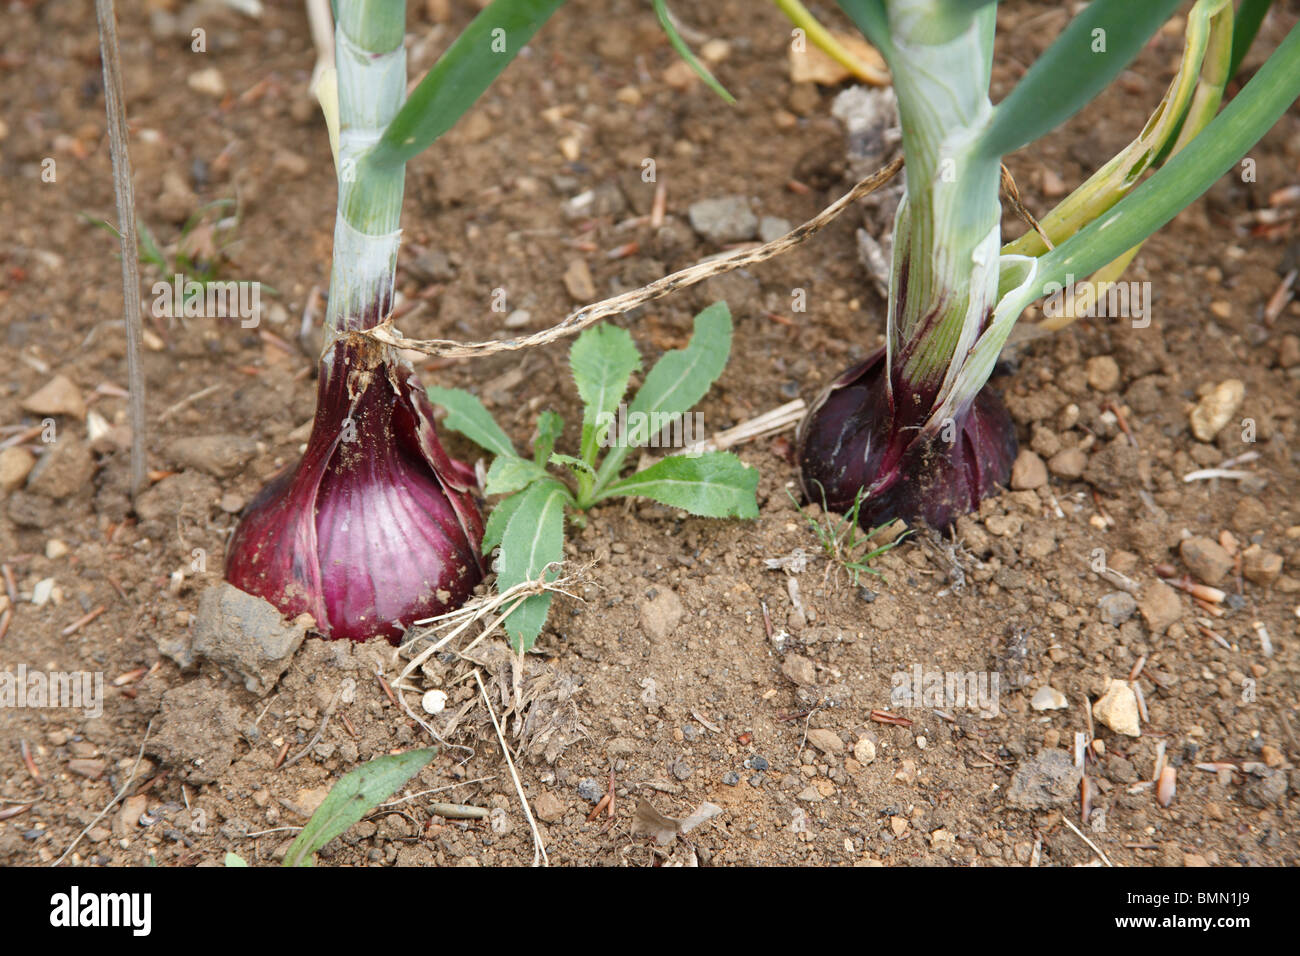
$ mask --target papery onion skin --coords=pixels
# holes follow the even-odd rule
[[[473,497],[473,471],[445,455],[434,429],[432,407],[413,373],[384,348],[346,334],[333,344],[322,363],[316,414],[306,452],[297,464],[272,480],[248,506],[233,537],[226,561],[226,579],[241,590],[264,597],[287,616],[310,613],[324,637],[363,640],[380,634],[395,642],[412,622],[461,606],[482,578],[482,517]]]
[[[799,428],[798,445],[801,485],[807,500],[841,513],[851,510],[859,490],[863,490],[858,522],[867,530],[900,518],[942,529],[978,507],[980,501],[1008,481],[1017,448],[1014,425],[1003,403],[989,387],[982,389],[967,410],[938,432],[923,429],[935,396],[914,390],[896,380],[893,390],[886,388],[887,362],[883,347],[838,377],[816,402]]]

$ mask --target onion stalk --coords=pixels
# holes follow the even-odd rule
[[[1007,97],[995,107],[989,99],[996,5],[988,0],[841,0],[840,4],[881,53],[889,66],[898,99],[907,182],[895,219],[885,347],[836,378],[811,407],[798,435],[804,494],[842,512],[860,500],[859,521],[867,528],[898,518],[944,527],[1007,481],[1016,451],[1015,429],[1000,399],[986,387],[1001,348],[1023,310],[1072,275],[1086,275],[1112,262],[1122,269],[1142,241],[1200,195],[1265,133],[1300,92],[1300,29],[1294,30],[1241,93],[1215,118],[1226,76],[1221,64],[1231,50],[1232,7],[1226,0],[1200,0],[1190,21],[1198,25],[1196,66],[1170,89],[1160,136],[1170,158],[1145,183],[1133,186],[1158,153],[1125,153],[1048,218],[1060,241],[1050,251],[1033,236],[1002,248],[999,190],[1001,157],[1044,135],[1080,109],[1123,69],[1177,5],[1176,0],[1151,0],[1138,6],[1121,0],[1096,0],[1082,11]]]
[[[495,0],[468,27],[407,99],[404,0],[337,0],[334,74],[325,69],[318,87],[335,152],[339,196],[323,352],[320,359],[317,408],[305,454],[261,490],[240,520],[227,555],[226,577],[235,586],[265,598],[286,614],[310,613],[324,636],[360,640],[381,634],[395,641],[413,621],[459,607],[483,577],[481,512],[474,498],[473,470],[447,456],[440,443],[426,391],[397,351],[362,334],[392,315],[406,161],[428,146],[463,114],[561,2],[557,0]]]

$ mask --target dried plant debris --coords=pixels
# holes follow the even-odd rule
[[[649,836],[660,846],[667,846],[679,835],[684,835],[723,812],[721,807],[706,801],[687,817],[678,819],[664,815],[653,806],[647,799],[640,798],[637,805],[631,831],[633,836]]]

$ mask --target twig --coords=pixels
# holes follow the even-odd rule
[[[859,199],[878,189],[898,173],[902,166],[901,157],[860,182],[851,190],[812,219],[772,242],[713,257],[654,281],[645,286],[578,309],[551,328],[518,338],[468,343],[440,339],[426,340],[407,339],[387,320],[370,329],[349,334],[367,337],[396,348],[413,350],[434,356],[466,357],[521,350],[543,345],[577,333],[603,319],[617,315],[717,275],[770,259],[800,244],[818,232]]]
[[[1113,864],[1100,849],[1071,822],[1062,815],[1062,821],[1092,849],[1107,867],[1113,867]]]
[[[434,802],[429,804],[427,808],[431,814],[443,817],[447,819],[472,819],[477,820],[488,819],[489,811],[485,808],[453,803]]]
[[[129,790],[134,780],[143,757],[145,747],[152,729],[152,718],[148,725],[134,764],[126,780],[117,793],[100,812],[81,832],[72,842],[63,853],[51,866],[56,868],[64,861],[87,833],[102,820],[112,807],[118,803]]]
[[[190,395],[165,409],[159,417],[159,422],[165,421],[173,415],[192,404],[224,387],[224,383],[216,383]]]
[[[113,0],[95,0],[99,28],[107,118],[122,252],[122,273],[127,341],[128,413],[131,430],[130,471],[130,487],[133,498],[144,489],[146,482],[144,381],[140,357],[143,334],[139,285],[138,241],[120,58]]]
[[[526,817],[532,831],[535,851],[533,865],[550,866],[543,841],[533,816],[495,713],[478,669],[474,669],[473,673],[491,720]]]
[[[300,752],[286,760],[281,766],[285,768],[291,767],[309,752],[320,740],[335,710],[343,689],[341,685],[336,691],[326,709],[321,723],[314,735],[308,743]]]

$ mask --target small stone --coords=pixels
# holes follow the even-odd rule
[[[680,600],[673,590],[665,588],[660,590],[653,599],[642,602],[639,611],[640,623],[650,640],[657,643],[667,640],[677,628],[685,614],[685,610]]]
[[[1300,337],[1288,334],[1282,337],[1277,352],[1277,363],[1281,368],[1289,369],[1300,365]]]
[[[819,802],[823,800],[823,796],[815,785],[810,785],[805,788],[797,795],[796,799],[805,802]]]
[[[1243,497],[1235,506],[1231,520],[1231,525],[1234,530],[1242,534],[1247,534],[1268,528],[1272,524],[1272,519],[1266,507],[1256,497]]]
[[[814,729],[808,731],[807,739],[810,744],[828,755],[840,755],[844,749],[844,744],[838,733],[829,729]]]
[[[904,835],[908,828],[908,823],[906,818],[900,814],[896,814],[890,817],[891,830],[896,838],[900,838]]]
[[[1078,799],[1082,770],[1075,765],[1069,754],[1059,749],[1042,750],[1029,760],[1022,762],[1015,772],[1007,792],[1007,802],[1013,806],[1026,809],[1048,809],[1064,806]]]
[[[876,757],[876,745],[870,738],[863,736],[855,743],[853,751],[854,755],[854,759],[864,766],[872,763]]]
[[[680,781],[685,781],[692,775],[693,771],[691,767],[681,760],[677,760],[672,764],[670,769],[674,777]]]
[[[759,221],[758,233],[760,241],[765,243],[772,242],[790,232],[793,227],[790,221],[782,218],[770,216],[762,216]]]
[[[544,822],[553,823],[560,821],[564,814],[566,808],[563,802],[550,791],[543,793],[535,799],[533,808],[536,816]]]
[[[1045,686],[1036,691],[1031,701],[1032,710],[1040,711],[1064,709],[1068,707],[1068,701],[1063,693],[1050,686]]]
[[[1086,363],[1085,370],[1088,383],[1090,387],[1099,392],[1111,392],[1118,388],[1120,381],[1120,371],[1115,359],[1108,355],[1092,357]]]
[[[1283,566],[1283,558],[1278,554],[1266,551],[1257,544],[1253,544],[1242,553],[1242,573],[1245,578],[1257,584],[1270,587],[1280,576]]]
[[[242,496],[233,492],[227,492],[222,494],[219,502],[219,506],[222,511],[228,514],[237,514],[241,512],[247,503],[246,499]]]
[[[517,329],[525,327],[531,322],[531,314],[528,310],[520,309],[516,309],[509,313],[503,321],[503,325],[509,329]]]
[[[759,223],[746,198],[742,196],[729,196],[698,201],[689,206],[688,215],[692,228],[703,238],[718,245],[753,239],[757,232]]]
[[[206,589],[201,595],[193,631],[193,653],[214,662],[227,674],[242,681],[246,689],[260,696],[266,696],[288,668],[295,653],[305,637],[307,629],[312,623],[309,615],[303,615],[286,625],[279,611],[263,598],[248,594],[224,581]]]
[[[1018,455],[1013,465],[1010,481],[1013,490],[1032,490],[1045,486],[1047,482],[1047,469],[1042,459],[1031,450],[1023,449]]]
[[[1229,379],[1219,384],[1210,393],[1200,400],[1190,414],[1191,429],[1198,440],[1205,442],[1212,442],[1220,430],[1228,424],[1243,402],[1245,393],[1244,383],[1236,379]]]
[[[1110,679],[1103,695],[1092,706],[1093,715],[1097,720],[1118,733],[1135,737],[1140,736],[1139,714],[1136,696],[1130,684],[1126,681]]]
[[[0,451],[0,491],[6,494],[13,492],[23,485],[36,462],[36,458],[25,447],[13,446]]]
[[[749,761],[751,769],[761,772],[767,771],[770,767],[769,761],[765,758],[756,754]]]
[[[422,696],[421,703],[422,709],[427,713],[432,715],[441,713],[445,710],[448,699],[446,692],[440,689],[431,689]]]
[[[51,539],[46,543],[45,550],[45,555],[48,560],[57,560],[67,555],[69,551],[68,545],[60,539]]]
[[[783,674],[793,682],[802,686],[810,686],[816,684],[816,671],[813,661],[801,655],[792,653],[785,656],[781,669]]]
[[[218,478],[231,477],[241,471],[257,452],[257,442],[244,436],[229,434],[214,434],[182,438],[173,442],[170,449],[173,458],[182,465],[193,468]]]
[[[577,786],[578,795],[584,800],[594,804],[599,802],[605,795],[605,789],[593,779],[582,779]]]
[[[1063,450],[1052,456],[1047,462],[1047,466],[1051,473],[1059,477],[1070,479],[1077,479],[1083,475],[1087,462],[1087,453],[1077,447],[1071,447]]]
[[[584,303],[592,301],[596,296],[596,291],[594,283],[589,267],[584,259],[576,258],[570,261],[563,276],[563,282],[571,297],[578,303]]]
[[[1116,591],[1103,596],[1098,602],[1101,622],[1117,627],[1127,621],[1137,611],[1137,600],[1128,592]]]
[[[1183,607],[1176,591],[1162,581],[1154,581],[1144,587],[1138,608],[1152,634],[1157,635],[1163,634],[1166,629],[1182,617]]]
[[[740,781],[740,775],[735,771],[728,771],[722,778],[722,783],[727,786],[734,787],[738,785]]]
[[[1278,748],[1271,745],[1266,744],[1261,746],[1260,751],[1260,757],[1268,767],[1275,768],[1281,767],[1285,762],[1285,756]]]
[[[27,484],[27,491],[57,500],[67,498],[90,486],[95,469],[93,457],[86,445],[69,437],[63,437],[49,445],[31,472]]]
[[[22,408],[37,415],[48,416],[63,415],[78,419],[84,419],[86,415],[86,406],[80,391],[74,383],[64,375],[56,375],[40,389],[22,402]]]
[[[1248,782],[1242,793],[1242,798],[1248,805],[1263,809],[1273,806],[1285,806],[1288,783],[1286,773],[1280,770],[1265,768],[1263,775]]]
[[[187,78],[187,85],[194,91],[217,98],[224,96],[226,89],[226,83],[220,71],[214,67],[209,67],[192,72]]]
[[[1234,563],[1232,558],[1224,548],[1209,538],[1197,536],[1185,539],[1180,543],[1180,555],[1191,572],[1204,583],[1213,586],[1221,582],[1232,569]]]
[[[55,589],[55,579],[51,577],[42,579],[34,586],[31,599],[31,603],[40,608],[50,601]]]

